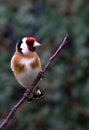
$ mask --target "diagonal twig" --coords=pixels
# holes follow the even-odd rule
[[[42,77],[42,76],[38,74],[38,75],[31,86],[31,87],[28,91],[28,88],[21,98],[11,110],[7,116],[1,124],[0,126],[0,130],[2,130],[9,122],[11,118],[12,118],[16,111],[23,103],[26,99],[26,95],[28,95],[29,96],[35,87],[36,85]],[[67,33],[63,40],[60,44],[58,48],[54,53],[49,59],[43,70],[43,74],[45,74],[48,68],[50,63],[54,60],[61,50],[68,40],[68,35]]]

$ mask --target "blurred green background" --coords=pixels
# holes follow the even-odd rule
[[[8,125],[5,130],[89,130],[89,1],[87,0],[0,0],[0,121],[1,123],[11,109],[19,99],[20,99],[24,92],[24,88],[19,85],[15,79],[10,69],[10,60],[14,52],[15,46],[18,40],[25,36],[34,36],[43,45],[37,51],[41,59],[43,68],[47,62],[48,58],[52,55],[67,32],[69,35],[69,41],[53,63],[50,66],[43,81],[41,81],[40,86],[44,93],[44,97],[40,99],[29,104],[25,101],[23,105],[19,108],[15,115],[10,121]]]

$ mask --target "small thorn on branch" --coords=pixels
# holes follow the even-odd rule
[[[68,34],[66,34],[66,35],[61,43],[60,43],[58,48],[55,52],[49,59],[42,72],[44,74],[40,74],[40,77],[38,73],[38,75],[31,86],[31,88],[26,90],[26,91],[21,98],[11,110],[7,116],[1,124],[0,126],[0,130],[2,130],[9,122],[11,118],[12,118],[16,111],[23,103],[26,99],[26,95],[29,96],[30,96],[30,95],[37,84],[40,80],[42,78],[43,78],[44,75],[48,68],[50,64],[56,57],[62,49],[65,44],[67,43],[68,39]]]

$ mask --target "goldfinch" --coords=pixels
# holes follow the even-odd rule
[[[41,64],[40,59],[36,52],[35,53],[36,47],[40,46],[40,45],[36,40],[35,38],[31,37],[25,37],[16,44],[16,49],[14,55],[12,56],[11,63],[11,70],[12,70],[14,75],[16,79],[22,87],[27,88],[25,89],[29,89],[31,86],[36,77],[37,77],[38,73],[42,71],[42,67]],[[38,97],[39,97],[43,94],[42,93],[39,88],[38,85],[34,88],[36,89],[32,92],[32,94],[30,98],[31,99]]]

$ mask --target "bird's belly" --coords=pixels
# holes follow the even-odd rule
[[[18,76],[17,79],[21,86],[26,87],[24,88],[29,88],[32,84],[35,79],[40,71],[39,69],[32,70],[31,68],[26,70]]]

